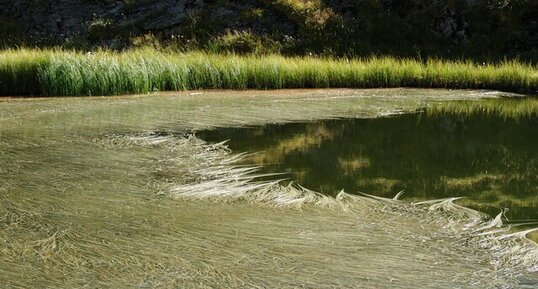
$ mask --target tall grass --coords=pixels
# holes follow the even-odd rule
[[[51,51],[31,50],[8,50],[0,52],[0,95],[16,95],[39,94],[44,94],[42,83],[39,78],[41,73],[40,72],[43,68],[48,66],[48,63],[52,57]]]
[[[440,60],[421,61],[386,57],[375,57],[367,59],[323,59],[311,57],[286,57],[274,55],[258,56],[217,55],[200,52],[178,53],[163,52],[150,49],[139,49],[123,52],[98,51],[91,53],[57,50],[9,50],[0,52],[0,94],[5,95],[23,95],[32,94],[56,96],[75,95],[108,95],[168,90],[184,90],[218,88],[237,89],[323,88],[416,87],[441,88],[483,88],[519,92],[538,92],[538,68],[512,60],[497,64],[478,64],[466,61],[451,62]]]

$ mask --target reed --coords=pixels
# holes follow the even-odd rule
[[[384,87],[453,88],[478,89],[494,89],[517,92],[534,93],[538,91],[538,71],[536,67],[513,60],[508,60],[498,64],[478,64],[468,61],[450,61],[432,59],[424,61],[386,57],[373,57],[366,59],[336,59],[309,57],[287,57],[276,55],[257,56],[253,55],[224,55],[201,52],[175,53],[146,48],[122,52],[100,51],[89,53],[61,50],[8,50],[0,52],[0,94],[5,95],[79,96],[86,95],[112,95],[134,93],[145,93],[153,91],[208,89],[270,89],[293,88],[361,88]]]
[[[51,58],[51,51],[33,50],[8,50],[0,52],[0,95],[16,95],[39,94],[43,94],[42,82],[39,80],[40,70],[44,67],[48,66],[48,63]]]

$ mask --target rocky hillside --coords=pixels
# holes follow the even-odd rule
[[[278,52],[288,54],[316,54],[349,55],[389,54],[406,56],[429,55],[448,57],[498,58],[519,56],[525,59],[537,59],[538,53],[538,1],[534,0],[240,0],[236,1],[216,0],[125,0],[121,1],[103,0],[92,1],[82,0],[1,0],[0,5],[0,34],[4,47],[18,45],[57,45],[87,49],[99,46],[119,49],[135,45],[167,45],[185,49],[207,49],[217,51],[256,52]]]

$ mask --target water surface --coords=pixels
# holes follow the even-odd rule
[[[538,221],[538,118],[506,119],[499,116],[473,115],[459,116],[416,113],[387,117],[360,119],[341,119],[246,128],[230,128],[198,132],[200,138],[213,142],[229,139],[228,144],[233,151],[245,151],[256,152],[244,162],[261,166],[263,173],[286,173],[273,178],[287,178],[311,189],[333,195],[342,190],[351,193],[361,192],[391,198],[401,191],[405,191],[404,197],[413,200],[422,200],[460,196],[465,197],[460,203],[495,216],[502,208],[507,208],[506,216],[513,221]]]
[[[415,288],[419,285],[430,288],[532,288],[537,285],[538,251],[536,245],[497,220],[491,220],[476,211],[457,206],[450,199],[419,204],[343,194],[336,195],[332,188],[347,188],[349,180],[323,188],[323,194],[298,187],[257,181],[255,169],[245,166],[241,148],[230,149],[221,144],[209,144],[191,133],[217,128],[252,127],[262,131],[268,147],[284,144],[287,137],[271,139],[269,131],[282,129],[293,140],[294,132],[315,138],[286,145],[291,148],[341,147],[327,141],[345,136],[348,125],[364,127],[365,119],[416,111],[431,104],[454,99],[474,99],[499,96],[497,92],[392,89],[388,90],[326,90],[245,92],[223,91],[173,93],[124,97],[96,98],[13,99],[0,101],[0,258],[0,278],[3,286],[18,288],[140,287],[145,288],[386,288]],[[371,141],[384,153],[365,147],[362,155],[351,145],[338,164],[354,173],[371,166],[373,170],[362,172],[366,180],[382,175],[402,182],[383,191],[376,183],[365,184],[382,195],[396,192],[400,184],[412,195],[421,193],[418,182],[406,180],[397,170],[390,174],[383,156],[399,159],[381,139]],[[523,148],[512,152],[516,163],[522,158],[535,158]],[[339,130],[340,121],[318,121],[338,118],[355,118]],[[408,161],[423,162],[407,147]],[[261,158],[262,162],[286,164],[285,160]],[[402,117],[401,124],[416,123],[414,117]],[[375,120],[363,130],[374,135]],[[214,139],[237,139],[233,132]],[[264,150],[257,142],[244,150]],[[246,140],[251,136],[250,130],[241,130]],[[298,161],[297,173],[303,169],[305,161]],[[478,165],[467,172],[474,173],[483,167]],[[397,139],[398,131],[395,127],[391,134]],[[461,176],[447,173],[447,177],[456,178]],[[382,118],[389,123],[398,119]],[[300,123],[282,127],[283,123]],[[359,156],[372,158],[364,162]],[[305,134],[304,129],[318,132]],[[419,145],[418,139],[408,146]],[[312,183],[310,189],[322,186]]]

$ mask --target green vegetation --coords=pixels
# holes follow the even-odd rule
[[[58,96],[81,95],[110,95],[132,93],[145,93],[153,91],[206,89],[270,89],[293,88],[330,88],[412,87],[492,89],[520,92],[536,92],[538,88],[538,71],[536,67],[513,60],[495,64],[478,64],[468,61],[420,60],[375,57],[364,59],[335,59],[308,57],[286,57],[274,55],[256,56],[221,55],[199,52],[175,53],[146,48],[122,52],[100,51],[89,53],[60,50],[7,50],[0,53],[0,95],[37,95]]]
[[[246,29],[260,36],[269,38],[281,45],[272,46],[272,52],[290,55],[303,55],[307,54],[349,56],[389,55],[403,57],[415,57],[425,55],[448,59],[470,58],[481,62],[490,60],[519,57],[537,63],[537,26],[534,15],[538,12],[538,2],[529,0],[428,1],[418,0],[396,1],[368,0],[344,0],[336,1],[314,0],[295,0],[225,1],[210,1],[183,23],[175,33],[182,36],[184,40],[196,43],[196,49],[205,49],[221,39],[221,35],[234,31],[241,33]],[[225,17],[218,17],[218,11],[242,11],[239,13],[230,13]],[[235,51],[231,46],[220,46],[221,51]],[[168,39],[166,33],[157,34],[165,43]],[[183,42],[172,45],[184,46]]]
[[[100,47],[117,50],[135,47],[138,39],[151,36],[159,45],[180,50],[231,52],[268,53],[301,56],[312,54],[328,56],[351,57],[378,55],[412,58],[429,57],[448,59],[472,59],[478,62],[517,58],[538,63],[538,23],[535,19],[538,12],[538,1],[528,0],[448,0],[438,1],[411,0],[401,1],[375,0],[272,0],[164,1],[136,0],[108,1],[4,0],[0,4],[0,48],[37,47],[59,47],[90,51]]]
[[[0,52],[0,95],[14,95],[37,94],[41,94],[43,90],[41,86],[42,82],[39,77],[43,68],[49,65],[52,54],[50,51],[25,50],[7,50],[9,51]]]

